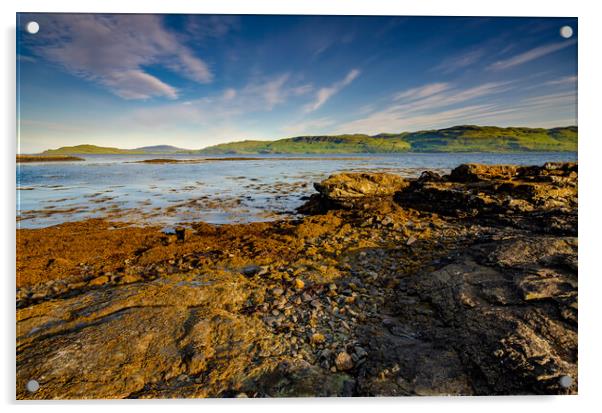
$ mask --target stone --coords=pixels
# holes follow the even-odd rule
[[[352,358],[348,353],[343,351],[343,352],[338,353],[335,359],[335,365],[338,371],[347,371],[352,369],[353,367],[353,362]]]
[[[294,285],[297,290],[302,290],[305,286],[305,284],[302,279],[296,278],[294,282]]]
[[[241,271],[242,274],[249,277],[253,276],[257,274],[261,271],[261,267],[257,265],[249,265],[247,266],[242,268]]]
[[[368,197],[377,197],[390,196],[409,185],[408,181],[400,176],[386,173],[339,173],[341,174],[331,175],[327,180],[314,184],[315,188],[324,198],[335,201],[343,201],[353,199]]]
[[[91,286],[100,286],[105,284],[109,282],[110,280],[108,276],[99,276],[88,282],[88,285]]]
[[[314,333],[311,337],[310,342],[311,340],[311,343],[316,345],[319,344],[323,344],[326,340],[325,336],[323,334],[319,333]]]

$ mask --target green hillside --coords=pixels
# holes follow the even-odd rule
[[[57,149],[47,150],[41,153],[44,155],[61,155],[94,154],[142,154],[146,152],[138,150],[121,149],[110,147],[102,147],[94,145],[83,144],[83,145],[72,146],[62,147]]]
[[[79,145],[44,151],[42,155],[126,154],[169,154],[178,153],[201,154],[288,154],[379,153],[408,152],[513,152],[536,151],[577,151],[578,131],[576,126],[547,129],[539,128],[512,127],[504,128],[489,126],[462,125],[444,129],[397,133],[383,133],[376,135],[352,134],[325,136],[302,136],[271,141],[247,140],[216,145],[199,150],[187,150],[164,145],[140,148],[131,150],[91,145]]]
[[[407,133],[385,133],[372,136],[360,134],[327,136],[305,136],[269,141],[250,141],[233,142],[209,147],[196,152],[206,154],[250,154],[273,153],[377,153],[400,152],[512,152],[535,151],[577,151],[578,130],[576,126],[549,129],[516,127],[505,128],[486,126],[463,125],[444,129],[422,131]]]
[[[410,150],[410,145],[402,140],[397,138],[392,139],[371,137],[367,135],[356,134],[352,135],[320,136],[306,136],[270,141],[246,141],[223,144],[203,149],[197,152],[205,154],[221,154],[225,153],[240,154],[283,153],[373,153],[404,152]]]

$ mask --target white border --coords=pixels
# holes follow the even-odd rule
[[[566,412],[570,409],[593,409],[600,401],[602,378],[599,321],[602,272],[597,258],[602,247],[598,209],[601,189],[599,168],[602,145],[600,103],[601,91],[599,78],[602,74],[599,41],[602,37],[600,14],[596,12],[596,1],[542,1],[506,0],[490,1],[452,0],[396,1],[390,0],[247,0],[168,0],[127,1],[123,0],[19,0],[2,0],[2,30],[2,90],[4,95],[1,100],[4,132],[2,143],[4,160],[1,168],[3,193],[2,216],[5,220],[0,245],[4,267],[3,280],[2,355],[5,361],[0,378],[1,399],[9,410],[44,409],[44,412],[89,411],[124,410],[142,406],[150,412],[164,411],[167,405],[176,404],[178,409],[187,408],[227,411],[267,411],[306,412],[318,408],[365,412],[371,408],[392,410],[461,412],[480,411],[495,412],[526,408],[548,412]],[[418,15],[511,16],[562,16],[579,17],[579,148],[581,205],[580,210],[580,291],[581,311],[579,335],[580,349],[579,375],[580,395],[571,397],[526,397],[349,399],[155,401],[20,403],[14,402],[14,356],[15,184],[14,156],[15,152],[15,15],[16,11],[157,13],[294,14]]]

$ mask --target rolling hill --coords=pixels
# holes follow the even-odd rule
[[[41,155],[63,155],[86,154],[169,154],[190,152],[190,150],[168,145],[158,145],[141,147],[134,149],[122,149],[111,147],[102,147],[94,145],[86,144],[82,145],[61,147],[57,149],[45,150]]]
[[[164,154],[175,153],[188,152],[191,150],[168,145],[156,145],[152,146],[148,146],[137,148],[134,150],[150,154]]]
[[[548,129],[538,128],[514,127],[505,128],[486,126],[463,125],[444,129],[397,133],[384,133],[372,136],[363,134],[324,136],[303,136],[272,141],[246,141],[226,143],[201,149],[198,153],[209,154],[250,154],[273,153],[378,153],[401,152],[510,152],[533,151],[577,151],[578,129],[574,126]]]
[[[82,145],[61,147],[57,149],[53,149],[42,152],[42,155],[74,155],[97,154],[144,154],[145,152],[138,150],[121,149],[112,147],[102,147],[94,145],[84,144]]]
[[[221,144],[198,150],[189,150],[167,145],[148,146],[134,149],[123,149],[90,145],[82,145],[65,147],[44,151],[42,155],[128,154],[173,154],[177,153],[200,154],[282,154],[386,153],[407,152],[514,152],[537,151],[577,151],[578,128],[574,126],[545,129],[541,128],[509,127],[505,128],[490,126],[461,125],[443,129],[396,133],[383,133],[375,135],[355,134],[312,136],[302,136],[271,141],[247,140]]]

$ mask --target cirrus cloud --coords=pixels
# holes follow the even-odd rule
[[[317,92],[314,101],[310,103],[305,106],[305,112],[312,112],[320,108],[324,104],[333,96],[341,90],[359,76],[360,72],[358,69],[353,69],[341,80],[328,87],[321,88]]]

